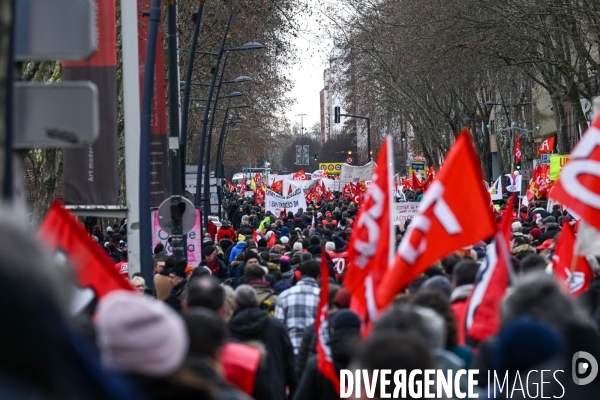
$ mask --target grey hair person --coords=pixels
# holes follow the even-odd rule
[[[237,306],[237,308],[247,308],[256,306],[258,304],[256,290],[252,286],[245,284],[238,286],[235,290],[235,303]]]

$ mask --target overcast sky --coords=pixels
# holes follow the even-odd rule
[[[309,128],[315,123],[320,123],[320,103],[319,94],[324,85],[323,78],[323,72],[327,65],[327,57],[332,47],[332,41],[320,38],[322,31],[320,27],[315,13],[305,24],[305,28],[307,32],[303,33],[301,37],[296,38],[294,42],[300,63],[290,70],[295,83],[293,90],[289,93],[289,97],[297,101],[286,114],[287,119],[294,123],[296,122],[300,123],[300,117],[295,115],[302,114],[309,114],[304,119],[304,126]]]

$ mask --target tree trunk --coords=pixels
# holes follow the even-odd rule
[[[561,94],[556,92],[551,94],[551,100],[554,111],[554,114],[557,132],[557,152],[560,154],[568,154],[569,152],[568,129],[566,121],[566,116],[563,103]]]
[[[59,149],[36,149],[29,152],[29,156],[32,161],[36,194],[34,202],[33,221],[34,226],[39,226],[43,219],[46,213],[56,196],[60,178],[62,175],[62,151]]]

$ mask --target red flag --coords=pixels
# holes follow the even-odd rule
[[[261,186],[262,182],[262,178],[261,173],[256,173],[254,179],[257,186]]]
[[[538,149],[538,156],[539,156],[544,153],[550,153],[554,151],[555,137],[556,136],[553,136],[543,141]]]
[[[339,396],[340,382],[334,366],[330,348],[328,343],[329,341],[328,311],[329,297],[328,287],[329,281],[329,267],[324,249],[322,250],[321,257],[321,287],[319,304],[315,326],[317,337],[317,364],[318,370],[321,374],[332,382]]]
[[[511,236],[512,213],[505,213],[500,224],[499,230],[485,259],[480,268],[481,277],[467,300],[465,320],[457,322],[465,327],[465,336],[477,342],[482,341],[497,333],[500,327],[500,306],[509,283],[510,254],[508,250]],[[506,209],[512,209],[516,197],[512,196]]]
[[[278,180],[280,181],[273,182],[271,186],[271,190],[279,194],[282,194],[283,190],[283,182],[282,180]]]
[[[411,184],[412,190],[421,190],[423,187],[420,180],[419,179],[414,171],[413,170],[412,180]]]
[[[260,205],[264,204],[265,200],[265,190],[263,186],[259,187],[258,186],[255,192],[255,203],[256,205]]]
[[[395,239],[392,212],[394,199],[393,180],[394,165],[393,160],[392,138],[388,136],[382,145],[366,199],[358,214],[349,245],[349,263],[344,280],[344,284],[352,294],[351,309],[359,315],[364,323],[363,328],[363,337],[370,332],[372,322],[378,318],[380,312],[375,303],[374,295],[388,268],[394,260],[394,243]]]
[[[410,180],[406,178],[402,177],[401,179],[402,185],[408,189],[412,190],[412,180]]]
[[[381,307],[388,305],[399,291],[432,265],[436,261],[461,248],[493,235],[496,230],[495,218],[489,204],[489,194],[481,183],[483,179],[480,164],[468,130],[464,130],[457,138],[435,180],[419,204],[419,213],[412,221],[398,249],[393,267],[388,270],[377,292],[377,304]]]
[[[571,295],[576,296],[588,290],[590,282],[594,275],[585,257],[583,256],[578,256],[575,271],[571,271],[571,265],[574,254],[575,242],[575,235],[570,224],[565,223],[559,235],[554,254],[552,258],[553,273]]]
[[[304,170],[300,170],[292,175],[292,180],[305,180],[307,179]]]
[[[282,217],[287,218],[287,210],[285,207],[280,215]]]
[[[272,248],[276,243],[277,238],[275,234],[273,234],[275,233],[271,234],[268,240],[267,245],[268,247]]]
[[[427,176],[425,180],[422,185],[423,186],[423,190],[426,191],[432,183],[435,178],[434,169],[433,165],[431,166],[430,166],[428,171]]]
[[[241,187],[240,191],[243,197],[243,194],[244,196],[247,190],[246,184],[246,180],[245,177],[243,177],[241,183]]]
[[[257,229],[253,229],[252,233],[253,239],[255,243],[259,243],[257,242],[259,241],[261,237],[257,231],[255,230]]]
[[[599,115],[571,153],[570,162],[564,166],[560,173],[558,181],[549,194],[551,198],[567,207],[596,229],[600,231],[600,115]]]
[[[516,137],[514,151],[515,163],[518,164],[521,162],[522,157],[520,141],[520,135],[517,135]]]
[[[114,263],[107,253],[102,250],[99,245],[93,242],[85,229],[68,210],[66,210],[60,201],[56,200],[51,207],[38,232],[38,236],[48,247],[50,251],[62,250],[66,254],[75,273],[76,279],[82,288],[91,287],[99,298],[114,290],[135,290],[119,274],[113,267]]]

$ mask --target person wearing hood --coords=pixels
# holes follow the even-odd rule
[[[450,296],[450,307],[456,319],[457,325],[457,344],[461,345],[465,345],[464,328],[464,322],[466,317],[467,303],[467,299],[474,287],[477,273],[479,269],[479,265],[475,260],[465,259],[456,264],[453,269],[452,278],[452,283],[454,288]]]
[[[281,227],[281,231],[280,238],[284,237],[288,237],[289,240],[289,233],[290,231],[288,226],[286,225],[285,225]]]
[[[231,240],[232,240],[237,237],[236,236],[236,232],[234,228],[229,225],[227,221],[224,221],[222,225],[219,228],[217,232],[217,242],[219,242],[226,237],[227,237]]]
[[[286,400],[286,386],[289,387],[289,394],[292,398],[296,390],[297,384],[294,367],[294,355],[293,348],[284,325],[275,318],[270,318],[265,310],[259,308],[256,291],[251,285],[240,285],[235,291],[235,312],[229,323],[229,327],[232,337],[242,343],[253,342],[259,342],[266,350],[256,375],[255,385],[252,397],[257,400]],[[268,385],[260,384],[267,381]]]
[[[266,309],[270,312],[271,316],[274,312],[278,297],[277,293],[270,285],[266,278],[266,273],[263,266],[254,266],[245,267],[244,275],[246,284],[250,285],[255,289],[258,303],[261,308]]]
[[[331,355],[336,372],[339,376],[340,370],[347,369],[351,359],[352,349],[355,343],[360,342],[360,332],[361,322],[359,317],[353,312],[349,310],[341,310],[331,315],[328,344],[331,350]],[[337,389],[330,380],[320,373],[317,366],[317,356],[313,355],[308,361],[297,390],[292,400],[309,400],[316,399],[323,400],[338,399]]]
[[[234,246],[231,250],[229,257],[229,263],[231,263],[234,261],[238,254],[242,253],[245,249],[247,245],[245,236],[240,234],[237,239],[238,239],[236,246]]]
[[[292,269],[289,257],[284,255],[280,257],[279,261],[279,265],[282,276],[282,280],[286,282],[291,287],[294,281],[294,270]]]

